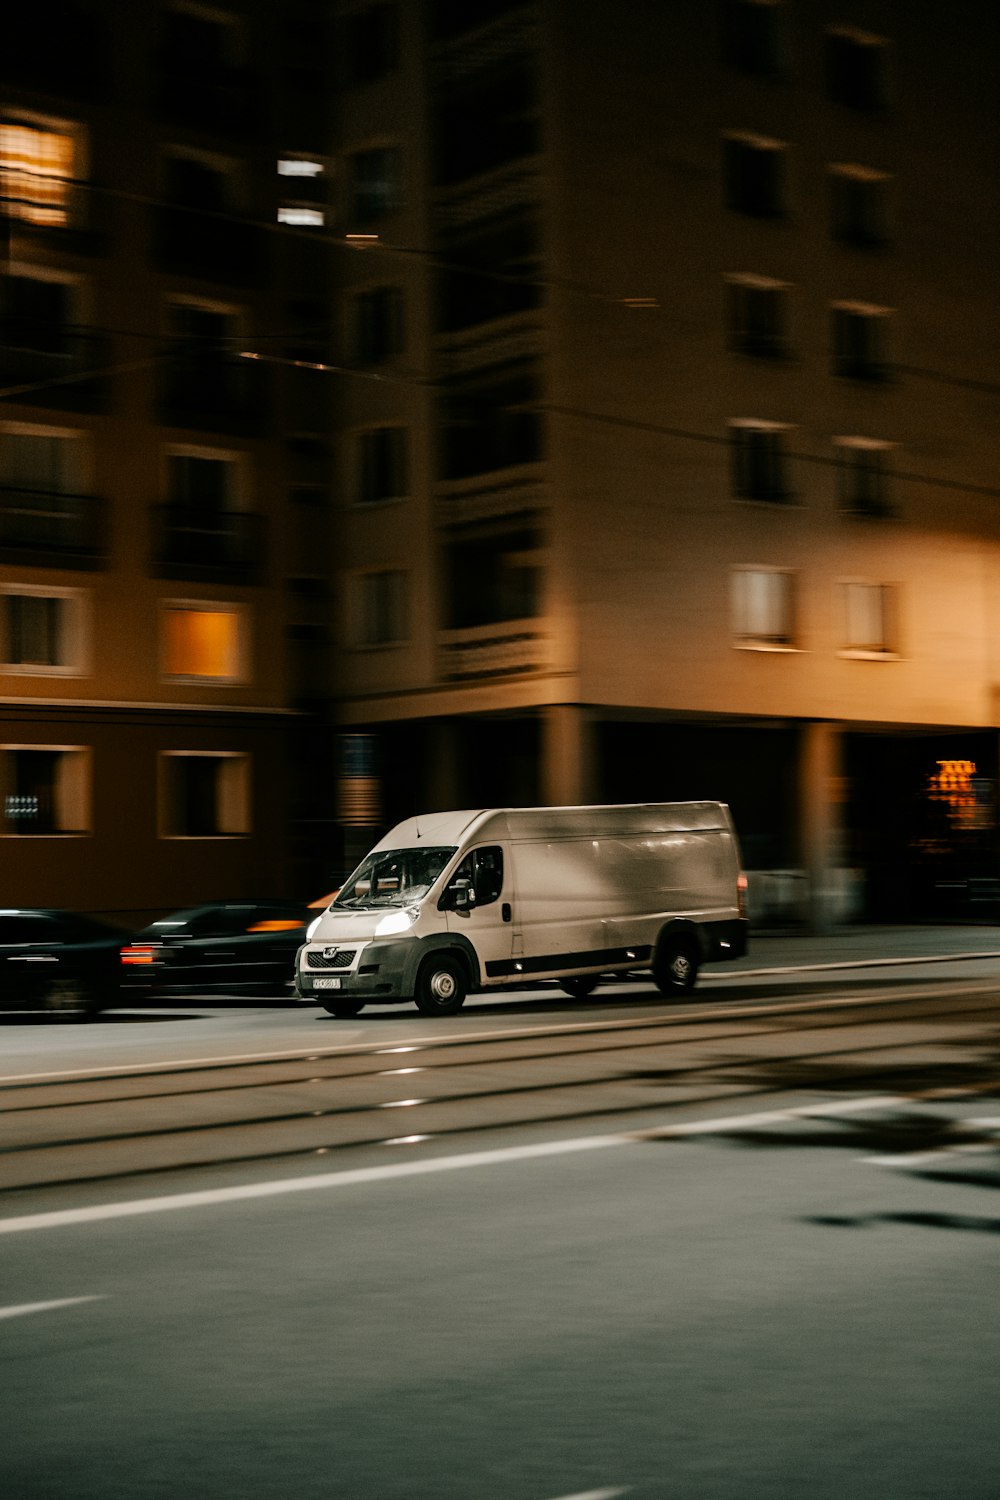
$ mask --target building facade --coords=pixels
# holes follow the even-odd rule
[[[1000,40],[994,8],[973,2],[948,15],[928,3],[655,0],[346,4],[339,6],[342,34],[368,42],[337,98],[336,155],[343,252],[335,261],[335,293],[355,374],[337,411],[337,662],[342,732],[364,739],[379,787],[368,821],[449,805],[722,798],[735,809],[758,916],[902,918],[982,911],[995,895],[1000,568],[995,259],[1000,250],[992,64]]]
[[[331,473],[326,388],[312,369],[330,328],[328,259],[309,232],[325,232],[330,130],[328,7],[305,0],[225,6],[96,2],[23,7],[5,19],[0,91],[0,905],[55,905],[101,912],[126,921],[220,896],[311,894],[321,810],[307,786],[320,749],[328,636],[324,548]]]

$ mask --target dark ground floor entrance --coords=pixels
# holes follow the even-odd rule
[[[351,728],[366,738],[378,816],[341,830],[344,873],[387,828],[416,812],[462,807],[713,799],[729,803],[739,832],[746,869],[777,896],[759,907],[761,922],[810,921],[816,916],[815,887],[822,886],[834,921],[997,920],[1000,915],[1000,836],[997,829],[998,733],[991,730],[868,730],[786,721],[697,722],[562,705],[521,714],[424,720]]]

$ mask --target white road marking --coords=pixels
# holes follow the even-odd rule
[[[739,1116],[720,1117],[715,1119],[654,1128],[633,1133],[630,1138],[634,1140],[655,1140],[727,1133],[733,1130],[783,1123],[791,1120],[805,1118],[822,1118],[895,1107],[912,1102],[910,1096],[874,1096],[842,1102],[819,1103],[780,1110],[763,1111]]]
[[[68,1298],[6,1307],[0,1307],[0,1320],[77,1305],[82,1303],[104,1299],[99,1295]]]
[[[428,1034],[391,1047],[372,1048],[371,1041],[328,1047],[308,1045],[294,1049],[188,1058],[20,1074],[0,1075],[0,1087],[72,1079],[98,1079],[186,1070],[194,1068],[293,1059],[315,1061],[356,1054],[383,1055],[393,1052],[420,1052],[442,1045],[500,1040],[514,1041],[581,1031],[581,1023],[589,1033],[642,1027],[646,1018],[634,1016],[617,1020],[580,1022],[484,1031],[468,1030],[439,1036]],[[671,1026],[684,1026],[711,1020],[736,1020],[769,1015],[780,1015],[803,1010],[802,999],[788,1002],[702,1006],[670,1017],[650,1016],[647,1024],[656,1025],[666,1018]],[[932,992],[926,987],[893,991],[892,1003],[953,993],[974,994],[982,990],[994,993],[994,984],[985,984],[970,990],[955,980]],[[886,999],[881,993],[862,994],[807,1002],[810,1013],[852,1008],[873,999]],[[629,995],[617,996],[623,1005],[629,1003]],[[778,970],[754,971],[753,977]]]
[[[803,1118],[820,1118],[894,1107],[911,1101],[905,1096],[874,1096],[866,1098],[709,1119],[647,1130],[552,1141],[308,1176],[212,1189],[0,1219],[0,1235],[256,1199],[287,1194],[338,1188],[403,1178],[583,1152],[662,1139],[696,1137]]]
[[[577,1493],[576,1494],[559,1497],[559,1500],[612,1500],[616,1497],[628,1493],[628,1488],[608,1488]]]
[[[56,1210],[0,1220],[0,1234],[5,1234],[232,1202],[306,1191],[313,1191],[481,1166],[485,1167],[513,1161],[593,1150],[628,1144],[632,1138],[624,1135],[588,1137],[372,1167],[351,1169],[308,1177],[272,1181],[65,1210]]]

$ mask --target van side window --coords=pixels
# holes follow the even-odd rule
[[[503,858],[502,849],[498,846],[491,846],[474,851],[476,904],[481,905],[496,901],[499,897],[503,886]]]
[[[503,854],[500,846],[487,846],[471,853],[462,861],[453,878],[464,878],[471,881],[475,894],[477,907],[494,902],[499,898],[503,884]]]

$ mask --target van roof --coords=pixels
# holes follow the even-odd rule
[[[417,815],[396,825],[376,844],[375,849],[390,849],[428,845],[456,845],[472,839],[544,840],[587,837],[619,837],[626,834],[658,833],[732,828],[727,805],[719,802],[693,801],[688,802],[559,807],[469,809]]]

